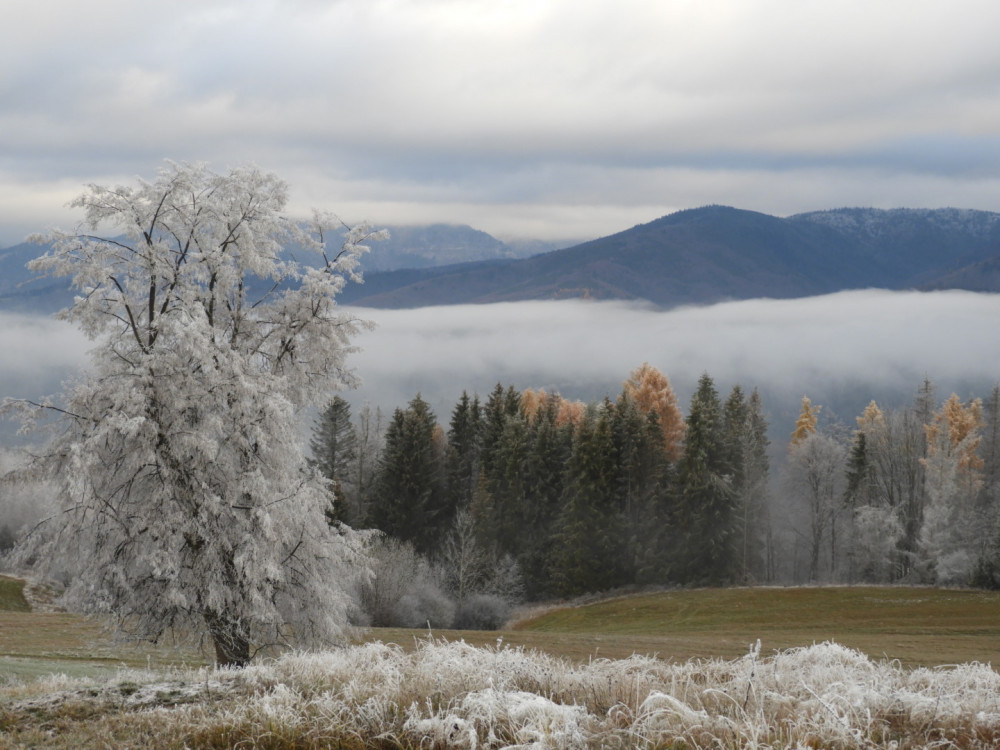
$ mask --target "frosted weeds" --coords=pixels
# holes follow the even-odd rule
[[[292,654],[241,670],[125,673],[106,683],[55,680],[0,691],[0,706],[9,716],[56,712],[60,704],[88,702],[109,711],[127,709],[192,733],[219,726],[242,727],[252,736],[361,739],[368,746],[486,749],[490,748],[663,747],[675,743],[691,748],[848,748],[995,747],[1000,739],[1000,675],[986,664],[964,664],[951,668],[906,670],[892,662],[874,662],[860,653],[831,642],[762,657],[755,647],[743,659],[694,661],[678,664],[638,656],[623,660],[596,660],[580,665],[535,652],[501,646],[478,649],[467,644],[425,640],[409,651],[375,642],[330,652]]]

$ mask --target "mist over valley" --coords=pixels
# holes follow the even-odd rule
[[[793,300],[757,299],[663,310],[645,302],[568,300],[429,307],[409,310],[352,309],[356,316],[376,322],[376,328],[357,337],[359,350],[348,359],[363,381],[359,389],[342,394],[356,409],[366,402],[390,412],[420,392],[444,422],[464,389],[485,396],[498,383],[557,391],[567,398],[589,401],[616,396],[632,368],[648,361],[667,375],[685,406],[702,372],[708,372],[724,391],[738,382],[747,390],[760,388],[771,424],[772,442],[785,442],[803,395],[824,406],[824,419],[838,418],[850,424],[872,398],[889,407],[908,404],[925,376],[935,381],[942,399],[954,390],[960,397],[985,396],[1000,376],[1000,352],[991,322],[1000,319],[1000,295],[960,291],[906,292],[860,290]],[[59,392],[60,382],[83,368],[91,343],[71,325],[42,315],[0,313],[0,341],[6,354],[0,367],[0,392],[7,396],[34,399]],[[12,435],[15,425],[7,422],[4,433]]]

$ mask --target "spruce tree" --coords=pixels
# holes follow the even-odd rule
[[[712,378],[706,373],[701,376],[689,412],[683,452],[678,466],[674,510],[675,523],[681,538],[673,563],[673,573],[678,583],[719,585],[732,582],[737,574],[736,540],[737,536],[735,499],[732,483],[731,453],[727,444],[722,406]]]
[[[664,437],[658,413],[651,409],[644,414],[626,387],[619,396],[612,409],[612,431],[618,463],[617,490],[617,504],[624,536],[623,541],[628,579],[646,583],[657,582],[663,579],[662,548],[665,538],[662,532],[667,522],[664,502],[668,461],[664,446]]]
[[[312,460],[317,469],[332,482],[332,499],[326,514],[329,522],[344,521],[353,526],[361,519],[353,512],[357,507],[349,501],[354,489],[351,475],[357,452],[357,436],[351,420],[350,404],[338,394],[326,405],[315,422],[310,446],[313,454]]]
[[[732,489],[734,496],[739,553],[738,579],[745,583],[767,579],[768,540],[766,518],[767,487],[769,470],[767,424],[763,414],[760,394],[755,388],[748,400],[740,386],[735,385],[724,406],[725,439],[732,469]]]
[[[481,408],[477,397],[470,398],[464,390],[453,411],[447,436],[448,449],[447,468],[447,486],[451,505],[457,509],[470,508],[479,478],[483,428]]]
[[[556,593],[567,596],[608,589],[623,583],[619,523],[620,516],[616,511],[616,481],[617,469],[609,415],[605,409],[598,414],[589,416],[577,430],[567,470],[564,504],[558,520],[555,539],[553,582]]]
[[[742,517],[743,535],[743,580],[772,581],[775,575],[776,556],[772,526],[769,515],[770,462],[768,452],[770,442],[767,435],[768,423],[764,414],[762,400],[758,388],[753,389],[747,403],[747,421],[744,438]]]
[[[574,428],[572,424],[558,425],[558,416],[562,399],[557,395],[545,394],[528,426],[528,448],[525,455],[524,478],[525,498],[518,561],[523,574],[527,595],[531,600],[551,596],[552,537],[562,503],[566,465],[572,450]]]
[[[445,504],[442,497],[442,469],[435,445],[436,419],[427,402],[418,394],[405,409],[396,409],[388,425],[376,483],[375,494],[370,510],[370,521],[373,526],[398,539],[412,542],[418,551],[425,554],[433,550],[452,520],[444,512]]]
[[[523,449],[523,423],[520,395],[511,385],[505,388],[498,382],[482,410],[480,462],[481,482],[477,483],[474,516],[480,541],[489,548],[509,551],[506,546],[514,532],[510,506],[517,503],[510,498],[520,490],[510,484],[519,485],[518,461],[517,452]],[[520,423],[508,428],[512,420]]]

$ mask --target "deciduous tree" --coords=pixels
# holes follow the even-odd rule
[[[71,204],[85,213],[80,231],[48,235],[52,250],[29,265],[37,271],[72,277],[79,296],[62,317],[79,325],[95,342],[90,370],[58,406],[42,407],[60,414],[50,446],[29,469],[37,476],[57,476],[62,484],[63,510],[28,539],[36,558],[57,566],[71,560],[74,576],[67,596],[86,610],[112,614],[121,634],[156,641],[168,631],[208,634],[220,664],[245,664],[256,646],[282,641],[290,634],[305,642],[327,642],[344,634],[351,569],[363,561],[358,537],[346,527],[330,528],[322,514],[328,498],[327,482],[307,465],[296,429],[298,406],[319,404],[334,390],[355,383],[346,363],[351,338],[367,324],[336,309],[335,297],[349,279],[358,279],[357,264],[366,240],[380,237],[365,224],[349,230],[333,255],[326,241],[329,219],[316,215],[311,234],[281,216],[288,194],[284,181],[250,166],[218,175],[202,165],[170,164],[152,181],[130,186],[91,186]],[[318,255],[320,267],[304,269],[281,253],[288,243]],[[19,402],[24,417],[32,419],[38,406]]]

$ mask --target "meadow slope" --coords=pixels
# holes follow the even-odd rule
[[[125,650],[104,639],[96,624],[70,614],[16,611],[0,612],[0,747],[289,748],[605,748],[973,748],[1000,747],[1000,675],[990,666],[1000,641],[1000,594],[980,591],[861,587],[857,588],[741,589],[660,592],[552,608],[499,633],[370,630],[359,643],[328,652],[281,654],[240,670],[214,670],[195,652],[164,649]],[[44,674],[74,664],[78,675]],[[17,602],[8,585],[0,602]],[[905,664],[890,655],[895,651],[910,655]]]

